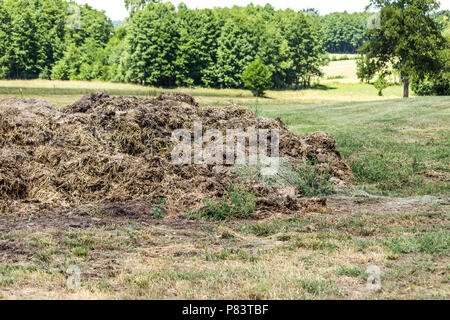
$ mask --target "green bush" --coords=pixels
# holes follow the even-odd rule
[[[166,203],[166,199],[162,199],[159,201],[159,205],[155,206],[152,207],[152,213],[153,211],[152,219],[161,219],[165,216],[163,215]]]
[[[427,78],[423,79],[416,79],[411,82],[411,88],[417,95],[422,96],[440,95],[441,96],[450,95],[450,81],[445,79],[431,80]]]
[[[70,75],[70,71],[69,68],[65,62],[66,61],[60,60],[54,65],[51,77],[54,80],[69,80]]]
[[[210,220],[224,220],[230,218],[248,218],[250,214],[254,212],[256,205],[256,197],[252,192],[248,192],[243,186],[230,186],[227,190],[225,195],[219,202],[215,202],[209,199],[205,200],[207,208],[204,210],[189,214],[192,216],[198,216]]]
[[[242,80],[245,86],[250,89],[254,96],[264,96],[264,91],[268,89],[273,86],[272,78],[272,74],[268,67],[263,63],[261,59],[257,59],[251,63],[244,71],[242,75]]]
[[[383,96],[383,90],[389,87],[389,84],[384,75],[380,75],[377,79],[374,84],[374,87],[378,90],[378,94],[379,96]]]
[[[326,196],[332,194],[334,189],[332,184],[330,181],[330,174],[325,172],[321,172],[315,165],[314,163],[309,163],[302,166],[298,169],[299,180],[297,184],[298,186],[303,192],[307,197],[322,196]]]
[[[357,77],[361,80],[359,81],[368,83],[372,80],[375,75],[376,71],[376,66],[375,62],[371,60],[366,56],[361,55],[361,56],[357,58]]]

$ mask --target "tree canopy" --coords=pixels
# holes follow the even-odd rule
[[[335,53],[356,53],[358,49],[367,39],[367,35],[366,31],[367,25],[367,21],[371,15],[371,13],[356,13],[350,14],[346,12],[340,13],[332,13],[319,18],[321,30],[325,48],[328,52]]]
[[[381,24],[379,28],[366,29],[369,13],[333,13],[322,16],[314,8],[297,12],[291,9],[277,10],[272,5],[206,9],[191,9],[182,3],[176,7],[170,3],[156,0],[125,0],[124,4],[130,12],[130,17],[114,27],[112,21],[104,13],[88,6],[62,0],[0,0],[0,78],[8,79],[25,78],[37,78],[69,80],[103,80],[169,87],[178,86],[199,86],[219,88],[244,88],[243,73],[253,61],[258,61],[269,71],[271,88],[309,88],[321,74],[321,66],[327,63],[327,52],[354,53],[363,45],[364,56],[359,61],[359,75],[369,82],[378,73],[386,73],[392,68],[402,73],[405,79],[412,80],[415,88],[424,88],[417,79],[424,79],[432,83],[448,84],[448,47],[442,34],[448,26],[448,11],[437,12],[437,2],[433,0],[373,0],[372,5],[380,10]]]
[[[368,40],[363,47],[363,51],[376,67],[377,71],[382,74],[387,74],[393,69],[401,74],[404,84],[404,97],[409,97],[409,83],[411,79],[424,77],[438,73],[443,67],[444,62],[440,56],[440,52],[444,49],[446,42],[437,23],[430,14],[439,8],[439,3],[434,0],[371,0],[371,5],[380,9],[380,20],[373,27],[368,30]]]

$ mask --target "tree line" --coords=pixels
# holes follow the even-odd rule
[[[218,88],[238,88],[249,87],[244,82],[254,78],[250,71],[256,72],[262,77],[258,83],[256,92],[260,93],[262,84],[277,88],[306,88],[311,86],[314,79],[322,75],[320,67],[328,63],[328,53],[355,53],[371,37],[366,25],[371,15],[367,12],[350,14],[346,12],[321,16],[314,8],[297,12],[290,9],[276,11],[272,5],[206,9],[190,9],[182,3],[176,7],[170,3],[150,0],[124,0],[131,15],[121,24],[113,23],[102,11],[98,11],[87,5],[82,6],[63,0],[0,0],[0,79],[30,79],[34,78],[68,80],[100,80],[118,82],[126,82],[168,87],[181,86],[200,86]],[[435,17],[445,23],[444,14]]]
[[[243,88],[242,73],[251,62],[260,59],[270,70],[273,88],[309,87],[313,78],[321,75],[320,66],[327,62],[326,50],[336,52],[342,50],[354,51],[360,44],[358,39],[363,23],[350,37],[351,31],[337,32],[334,40],[324,40],[324,36],[331,36],[324,25],[331,21],[331,15],[321,17],[313,11],[297,12],[290,10],[275,10],[271,5],[207,9],[189,9],[183,3],[176,7],[169,3],[158,3],[128,0],[127,5],[131,16],[116,28],[103,12],[95,10],[86,4],[82,6],[62,0],[0,0],[0,79],[29,79],[34,78],[72,80],[98,80],[139,83],[161,86],[202,86],[220,88]]]
[[[104,67],[92,64],[97,61],[96,54],[103,50],[109,41],[113,30],[110,22],[104,13],[94,10],[88,6],[80,6],[60,0],[0,0],[0,78],[12,79],[51,78],[68,77],[82,79],[96,79],[100,72],[94,75],[94,69]],[[62,67],[62,60],[69,63]]]

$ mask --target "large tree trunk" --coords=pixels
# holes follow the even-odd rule
[[[407,75],[403,75],[403,82],[404,86],[403,95],[404,98],[409,98],[409,79]]]

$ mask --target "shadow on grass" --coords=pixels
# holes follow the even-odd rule
[[[309,88],[301,88],[295,91],[311,90],[311,89],[327,91],[330,90],[337,90],[338,88],[321,84],[315,84]],[[294,88],[287,88],[289,89],[283,88],[277,88],[275,89],[271,89],[271,91],[282,92],[282,91],[286,91],[295,90]]]
[[[339,88],[329,86],[322,84],[316,84],[314,85],[310,88],[309,89],[321,90],[325,91],[332,90],[336,90]]]
[[[150,97],[154,97],[163,92],[178,91],[188,93],[195,97],[197,96],[225,98],[252,98],[250,91],[246,92],[234,92],[222,91],[218,89],[211,92],[205,91],[196,91],[196,89],[184,88],[178,88],[174,89],[168,88],[143,87],[138,89],[129,88],[125,89],[101,88],[90,87],[84,88],[32,88],[10,87],[0,87],[0,95],[7,95],[20,97],[35,96],[64,95],[79,95],[90,94],[102,91],[111,96],[129,96]],[[264,99],[266,98],[262,97],[260,98]]]
[[[270,100],[274,100],[274,98],[272,97],[270,97],[265,94],[261,96],[253,96],[251,97],[255,99]]]

